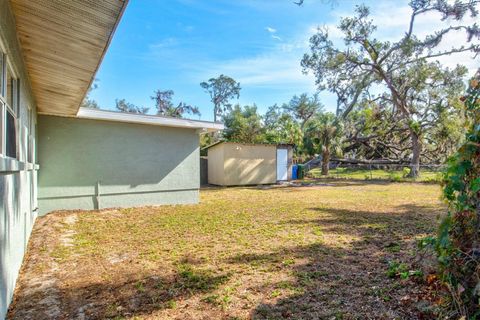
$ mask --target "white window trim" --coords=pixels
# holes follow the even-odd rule
[[[0,98],[0,128],[1,132],[0,139],[0,155],[5,156],[6,148],[5,140],[6,132],[5,120],[6,118],[6,103],[5,99],[6,93],[6,55],[2,49],[1,42],[0,45],[0,54],[1,58],[0,69],[0,79],[1,83]]]
[[[2,58],[0,66],[0,74],[1,76],[0,81],[2,81],[1,86],[0,94],[0,98],[5,97],[6,95],[6,55],[3,50],[2,51],[0,46],[0,54]]]
[[[10,112],[13,116],[14,120],[15,138],[15,146],[16,144],[15,153],[15,157],[13,157],[6,155],[6,143],[7,139],[5,130],[4,132],[3,130],[5,138],[4,137],[3,142],[5,146],[5,152],[4,157],[19,160],[19,152],[18,148],[19,144],[19,136],[18,119],[16,115],[8,105],[7,103],[6,106],[4,116],[3,126],[6,130],[6,125],[5,125],[7,117],[7,116],[6,112]]]
[[[28,115],[27,136],[27,147],[26,162],[29,163],[35,163],[35,133],[36,121],[32,107],[28,104],[27,111]]]
[[[6,54],[2,52],[0,52],[3,56],[3,64],[0,71],[3,81],[2,92],[0,92],[0,102],[3,104],[0,121],[2,134],[0,155],[5,158],[20,161],[19,156],[19,127],[20,101],[20,81]],[[6,134],[6,126],[7,112],[11,112],[14,118],[16,154],[14,158],[6,155],[6,143],[7,139]],[[7,100],[7,70],[10,71],[12,79],[14,80],[12,84],[14,90],[12,98],[12,103],[15,105],[11,107]]]
[[[6,119],[6,113],[5,115],[6,109],[5,105],[1,99],[0,100],[0,128],[1,132],[0,137],[0,155],[3,156],[5,155],[5,146],[6,148],[5,141],[5,132],[6,128],[5,127],[5,123],[4,119]]]

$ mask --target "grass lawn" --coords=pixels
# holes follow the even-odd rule
[[[426,182],[437,183],[441,181],[442,177],[442,171],[434,171],[423,169],[420,172],[420,177],[414,179],[406,177],[409,171],[399,170],[366,169],[358,168],[338,168],[329,170],[329,176],[321,176],[321,168],[316,168],[309,171],[309,176],[316,179],[330,179],[363,180],[384,180],[394,182]]]
[[[444,212],[439,186],[430,184],[354,182],[343,181],[308,187],[225,188],[202,190],[200,205],[152,207],[84,212],[62,212],[41,218],[37,222],[9,316],[13,319],[43,319],[58,318],[95,319],[329,319],[412,319],[424,317],[429,304],[422,279],[426,276],[418,272],[415,257],[416,240],[434,232],[438,215]]]

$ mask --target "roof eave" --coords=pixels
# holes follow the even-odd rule
[[[92,75],[88,85],[84,92],[82,99],[78,104],[77,110],[77,114],[80,109],[83,102],[83,101],[88,94],[90,88],[95,80],[95,77],[102,63],[108,49],[114,36],[116,31],[125,11],[128,4],[130,0],[124,0],[124,2],[113,28],[110,34],[107,42],[106,45],[103,50],[102,54],[93,74]]]
[[[128,0],[93,1],[89,0],[61,1],[29,0],[9,0],[10,8],[14,17],[16,33],[19,41],[31,89],[36,105],[38,114],[55,114],[59,116],[75,116],[92,83],[110,44],[116,30],[128,4]]]
[[[88,108],[81,107],[77,114],[77,118],[84,119],[108,121],[150,125],[191,129],[197,130],[197,133],[201,134],[219,131],[224,129],[224,124],[219,123],[204,121],[166,117],[151,115],[127,113]]]

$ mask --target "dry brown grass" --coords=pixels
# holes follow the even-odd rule
[[[416,240],[435,231],[436,217],[445,210],[439,200],[440,190],[438,185],[341,182],[309,187],[207,189],[202,191],[200,205],[152,207],[85,212],[64,212],[41,218],[37,223],[10,315],[12,319],[48,319],[53,315],[60,318],[171,319],[296,319],[415,318],[424,313],[428,301],[419,300],[423,289],[412,277],[405,280],[387,277],[389,261],[405,262],[411,268]],[[47,285],[34,285],[47,281]]]

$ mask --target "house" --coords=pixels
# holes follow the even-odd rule
[[[89,0],[0,0],[0,319],[4,318],[10,302],[33,224],[37,216],[58,209],[89,209],[146,205],[193,203],[198,202],[199,176],[199,134],[223,129],[222,125],[208,122],[143,115],[124,114],[115,112],[79,108],[81,103],[93,79],[128,1],[126,0],[93,1]]]
[[[40,167],[38,185],[38,203],[40,215],[59,209],[98,209],[114,207],[127,207],[149,205],[197,203],[199,198],[200,172],[199,134],[216,131],[223,128],[222,124],[146,115],[131,114],[84,108],[80,108],[76,117],[63,117],[44,115],[38,116],[38,135],[39,139],[38,156]]]
[[[291,145],[281,144],[277,145],[271,144],[252,144],[228,142],[219,142],[207,147],[208,155],[208,184],[226,186],[272,184],[282,181],[291,180],[292,172],[292,161],[293,151]]]

